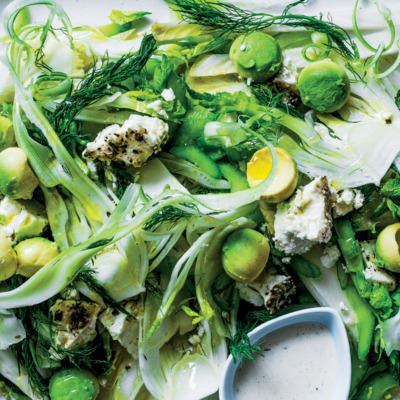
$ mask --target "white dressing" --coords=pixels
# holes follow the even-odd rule
[[[289,326],[270,333],[258,344],[264,350],[263,355],[257,355],[254,362],[246,359],[238,369],[235,376],[234,387],[234,400],[246,400],[256,398],[280,400],[293,400],[297,399],[318,400],[322,399],[329,400],[333,398],[337,377],[337,363],[334,339],[328,329],[323,324],[309,322]]]

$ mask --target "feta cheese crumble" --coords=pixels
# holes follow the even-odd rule
[[[336,263],[340,257],[341,253],[339,249],[336,245],[328,245],[324,247],[323,254],[320,258],[321,264],[326,268],[330,268],[336,264]]]
[[[124,123],[121,127],[117,124],[109,126],[100,132],[94,141],[87,144],[86,150],[82,153],[84,158],[93,159],[98,159],[109,163],[113,161],[136,167],[141,166],[151,155],[160,151],[162,145],[167,141],[168,135],[168,124],[158,118],[132,114]]]
[[[170,89],[164,89],[161,95],[165,101],[173,101],[175,99],[175,95],[174,92],[172,88],[168,88]]]
[[[361,208],[364,202],[364,196],[359,190],[355,189],[346,189],[339,193],[335,191],[335,190],[331,188],[332,198],[332,210],[334,218],[341,217],[347,214],[353,210]]]
[[[330,241],[331,237],[332,220],[331,213],[331,195],[329,186],[326,177],[320,177],[315,179],[302,189],[298,189],[293,197],[287,202],[278,203],[274,224],[275,235],[274,239],[276,247],[287,254],[301,254],[307,252],[314,245],[318,243],[326,243]]]
[[[287,87],[285,88],[293,87],[297,82],[298,78],[298,74],[297,70],[293,65],[292,59],[288,56],[284,56],[283,58],[282,67],[278,74],[277,75],[274,79],[273,82],[278,84],[282,87]]]
[[[139,336],[140,322],[143,318],[144,312],[144,305],[139,295],[131,300],[122,305],[125,310],[135,318],[133,318],[109,307],[103,312],[100,314],[99,319],[108,331],[110,335],[114,340],[118,340],[123,347],[125,347],[129,354],[136,358],[138,357],[138,348]]]
[[[155,100],[154,102],[150,103],[145,107],[154,111],[163,117],[168,118],[168,116],[165,110],[163,109],[161,100]]]

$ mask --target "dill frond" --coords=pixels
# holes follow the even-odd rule
[[[44,58],[45,56],[44,52],[44,48],[47,37],[49,33],[53,35],[55,38],[55,35],[54,30],[49,23],[47,20],[47,24],[43,27],[42,35],[41,33],[40,39],[40,43],[39,47],[35,50],[35,64],[39,69],[44,70],[51,72],[52,68],[44,62]]]
[[[37,354],[37,350],[41,350],[45,353],[49,353],[50,343],[38,333],[40,324],[46,324],[50,327],[53,323],[50,318],[46,318],[41,309],[43,305],[33,306],[32,307],[14,310],[17,317],[21,320],[26,332],[26,338],[20,342],[10,347],[16,357],[20,365],[24,367],[27,373],[29,383],[36,394],[43,396],[47,396],[49,391],[49,379],[42,376],[39,372],[39,363]]]
[[[271,108],[277,108],[282,110],[288,114],[301,119],[303,119],[306,117],[302,113],[292,106],[289,105],[282,102],[282,99],[285,95],[285,93],[280,93],[275,96],[271,89],[267,87],[260,84],[256,84],[250,87],[252,93],[260,103],[262,105]]]
[[[43,396],[43,397],[48,396],[49,392],[49,379],[42,377],[38,370],[38,363],[36,355],[35,346],[35,341],[28,337],[10,348],[17,359],[20,365],[24,367],[27,373],[29,383],[36,395]]]
[[[156,42],[152,35],[148,35],[143,38],[140,48],[136,54],[126,54],[116,61],[110,61],[106,56],[101,68],[94,68],[80,83],[75,92],[69,93],[57,107],[51,117],[50,121],[53,125],[61,140],[65,140],[70,132],[70,127],[78,113],[88,106],[92,104],[102,97],[110,93],[111,87],[120,85],[125,80],[134,76],[140,72],[154,51]]]
[[[88,287],[91,290],[100,296],[103,300],[106,305],[113,308],[118,311],[134,319],[136,319],[131,314],[115,301],[104,287],[95,277],[95,270],[86,267],[82,269],[74,280],[76,281],[85,283]]]
[[[112,366],[112,357],[110,337],[107,333],[100,331],[93,341],[89,342],[85,347],[72,350],[68,349],[54,348],[57,353],[63,356],[68,356],[63,361],[63,367],[66,368],[72,367],[88,369],[92,370],[97,376],[104,376],[110,373]]]
[[[26,338],[20,342],[11,346],[11,350],[17,359],[20,366],[24,367],[27,373],[29,383],[36,394],[40,396],[48,396],[49,390],[49,379],[42,376],[39,372],[39,364],[37,354],[37,350],[49,351],[50,344],[44,337],[40,335],[40,325],[47,325],[50,329],[54,323],[48,316],[49,304],[46,302],[29,307],[19,308],[13,310],[16,316],[22,323],[26,332]],[[20,276],[14,276],[7,281],[8,289],[12,290],[23,283],[24,279]]]
[[[297,1],[286,7],[285,12],[281,15],[275,15],[242,9],[228,2],[224,3],[218,1],[196,0],[171,0],[184,21],[209,26],[221,31],[223,34],[232,33],[245,33],[268,28],[275,25],[280,25],[295,28],[301,28],[326,34],[332,42],[332,48],[347,59],[353,61],[359,59],[359,53],[355,43],[345,29],[329,21],[323,21],[321,15],[319,18],[298,14],[291,14],[290,10],[293,6],[306,2],[302,1]]]
[[[115,193],[118,198],[121,199],[126,189],[130,184],[134,183],[134,176],[128,171],[126,167],[121,164],[115,162],[111,162],[110,166],[111,166],[113,173],[115,174],[116,180],[115,185],[116,183],[116,188]]]
[[[254,355],[261,354],[262,348],[256,344],[255,345],[251,345],[248,334],[258,326],[273,319],[291,312],[297,311],[305,308],[307,304],[291,304],[273,314],[267,309],[256,309],[246,312],[243,321],[239,321],[237,325],[237,330],[229,345],[230,351],[235,363],[244,359],[254,360]],[[313,307],[316,304],[312,303]]]
[[[160,224],[164,222],[176,223],[179,219],[184,218],[188,218],[192,216],[192,214],[182,209],[172,206],[166,206],[161,210],[154,214],[149,221],[146,222],[143,229],[150,231],[155,228]],[[182,206],[192,209],[195,213],[198,210],[196,205],[192,203],[183,203]]]
[[[234,363],[241,362],[245,359],[254,361],[254,355],[261,354],[263,350],[260,346],[256,345],[251,345],[248,333],[251,329],[245,324],[239,322],[238,328],[236,333],[230,342],[229,347]]]

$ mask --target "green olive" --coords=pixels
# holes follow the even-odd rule
[[[231,46],[230,51],[230,57],[240,75],[245,78],[249,78],[257,82],[261,82],[265,81],[277,73],[281,67],[282,63],[282,53],[279,45],[276,40],[267,34],[260,32],[254,32],[249,34],[237,37]]]
[[[17,257],[15,251],[14,251],[10,242],[7,238],[5,234],[1,228],[0,230],[0,281],[4,281],[14,275],[17,269]]]
[[[95,376],[90,372],[86,370],[81,370],[74,368],[72,369],[64,369],[57,372],[53,375],[50,381],[49,390],[51,400],[93,400],[97,397],[99,390],[98,382]]]
[[[17,147],[10,147],[0,152],[0,191],[5,195],[13,199],[31,199],[34,191],[40,182],[33,173],[28,163],[27,157],[24,151]]]
[[[228,276],[239,282],[250,282],[254,280],[260,275],[266,264],[269,257],[270,247],[267,239],[260,233],[251,229],[242,229],[234,232],[227,237],[222,246],[222,264]]]
[[[388,226],[380,232],[376,241],[375,249],[375,253],[378,260],[384,263],[384,267],[390,271],[400,273],[400,223],[396,223]]]
[[[322,113],[329,113],[339,110],[346,102],[350,94],[350,82],[345,70],[337,64],[329,59],[326,59],[321,61],[313,62],[303,69],[299,76],[298,83],[298,87],[302,101],[305,105]]]
[[[17,244],[14,249],[17,255],[18,264],[17,273],[26,277],[29,277],[33,275],[40,269],[59,254],[57,244],[47,239],[39,237],[27,239]]]

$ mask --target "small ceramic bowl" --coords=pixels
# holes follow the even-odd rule
[[[328,328],[334,339],[335,348],[337,353],[337,382],[334,394],[331,400],[347,400],[349,395],[351,379],[351,363],[349,343],[345,328],[340,316],[334,309],[325,307],[319,307],[317,308],[305,309],[282,316],[265,323],[261,325],[249,333],[249,338],[252,345],[258,342],[267,335],[277,330],[291,325],[308,322],[320,323]],[[236,372],[241,362],[234,363],[232,356],[229,356],[224,369],[220,383],[219,394],[220,400],[234,400],[234,381]]]

